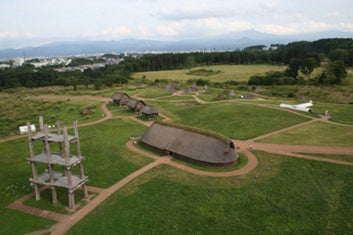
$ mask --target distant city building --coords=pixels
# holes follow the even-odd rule
[[[14,65],[16,67],[18,67],[23,65],[25,61],[25,59],[23,58],[17,58],[16,60],[15,58]]]
[[[12,67],[11,66],[7,64],[0,64],[0,69],[4,69]]]

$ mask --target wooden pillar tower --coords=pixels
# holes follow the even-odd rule
[[[74,136],[68,135],[67,128],[65,127],[61,130],[60,122],[57,122],[57,130],[55,134],[49,132],[48,125],[44,125],[42,116],[39,119],[40,133],[32,136],[30,125],[29,123],[27,124],[30,156],[27,160],[31,165],[32,169],[32,178],[30,178],[31,185],[33,183],[35,194],[35,199],[40,201],[40,195],[39,186],[42,185],[47,186],[51,189],[52,195],[52,202],[53,204],[57,203],[57,198],[56,187],[62,187],[67,189],[69,202],[69,208],[71,209],[75,208],[74,192],[82,186],[83,196],[86,200],[88,197],[87,187],[88,177],[84,175],[83,161],[86,159],[81,155],[80,142],[78,131],[77,121],[74,122]],[[44,149],[42,153],[36,155],[34,149],[34,141],[40,141],[43,143]],[[46,169],[42,174],[38,174],[37,164],[46,164]],[[58,144],[59,153],[51,152],[50,147],[52,143]],[[76,144],[76,149],[77,155],[70,155],[70,144]],[[79,166],[80,175],[73,175],[72,172],[75,166]],[[54,167],[62,169],[60,171],[55,171]]]

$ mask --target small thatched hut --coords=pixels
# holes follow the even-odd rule
[[[178,89],[175,85],[169,84],[167,86],[166,84],[165,90],[168,92],[176,92]]]
[[[193,83],[193,84],[190,88],[191,91],[198,91],[198,89],[196,83]]]
[[[123,105],[127,105],[127,104],[130,99],[129,95],[126,93],[119,92],[115,92],[112,96],[111,98],[112,98],[114,104],[121,106]]]
[[[239,157],[235,150],[235,146],[232,140],[226,138],[215,134],[212,134],[177,125],[158,122],[156,122],[148,128],[141,138],[141,142],[147,146],[166,152],[171,155],[186,158],[190,160],[206,164],[217,165],[227,165],[232,164],[237,161]]]
[[[146,105],[144,101],[140,100],[132,99],[130,99],[127,103],[128,108],[133,111],[138,112]]]
[[[159,110],[152,106],[146,105],[142,107],[139,112],[140,114],[146,116],[144,117],[150,118],[157,117],[159,114]]]

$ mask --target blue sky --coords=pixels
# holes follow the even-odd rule
[[[55,41],[88,39],[89,40],[114,40],[128,38],[170,40],[175,40],[197,38],[247,30],[254,30],[281,35],[318,32],[332,30],[338,30],[353,33],[353,0],[240,0],[113,0],[0,0],[0,48],[25,46],[26,45],[37,45]]]

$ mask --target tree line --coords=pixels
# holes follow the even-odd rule
[[[62,86],[72,86],[76,90],[78,85],[86,85],[84,86],[94,85],[94,89],[98,89],[103,85],[108,86],[112,86],[113,84],[126,83],[131,79],[131,73],[122,66],[116,65],[108,65],[102,68],[93,70],[91,69],[87,69],[82,72],[78,70],[63,72],[58,72],[52,67],[45,67],[37,69],[29,65],[25,65],[20,67],[8,69],[0,70],[0,90],[12,88],[23,87],[31,88],[57,85]]]
[[[18,68],[0,70],[0,89],[20,87],[36,87],[56,85],[73,86],[75,90],[78,85],[86,85],[93,84],[97,90],[103,85],[110,86],[116,83],[126,83],[131,77],[131,73],[135,72],[154,71],[191,68],[196,66],[228,64],[228,65],[247,64],[280,64],[287,65],[287,69],[283,72],[275,72],[260,76],[254,76],[249,79],[248,85],[298,84],[302,83],[318,85],[320,84],[328,85],[340,83],[346,77],[346,72],[345,68],[353,65],[353,39],[348,39],[339,38],[335,39],[323,39],[312,42],[302,41],[290,43],[286,45],[273,45],[265,51],[265,45],[259,45],[246,48],[242,50],[219,52],[200,52],[180,53],[146,54],[136,57],[131,57],[125,58],[125,61],[117,65],[107,65],[106,67],[93,70],[89,69],[82,71],[58,72],[50,67],[35,69],[28,64]],[[312,74],[315,69],[320,67],[321,71],[314,76]]]
[[[223,52],[206,52],[153,54],[144,55],[136,59],[129,61],[128,69],[132,72],[153,71],[179,69],[191,68],[197,66],[227,64],[231,65],[244,64],[281,64],[289,66],[284,72],[271,72],[262,76],[252,76],[247,84],[252,85],[264,85],[303,84],[326,85],[339,84],[346,76],[346,67],[353,65],[353,39],[323,39],[312,42],[302,41],[290,43],[286,45],[272,45],[266,50],[264,45],[259,45],[246,48],[242,50]],[[313,71],[320,66],[321,70],[314,76],[312,76]]]

